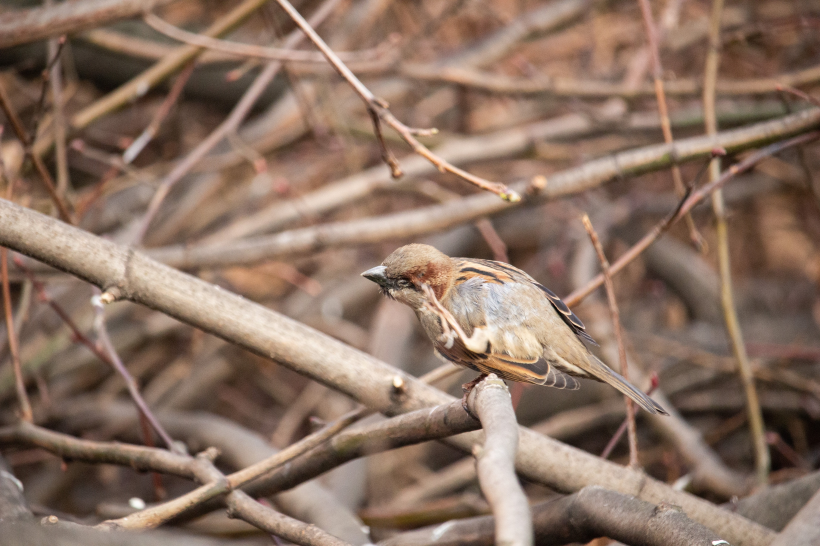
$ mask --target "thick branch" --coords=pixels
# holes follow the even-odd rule
[[[806,505],[802,508],[777,537],[770,546],[810,546],[820,543],[820,492],[816,492]]]
[[[655,506],[630,496],[617,493],[599,487],[591,486],[569,496],[533,506],[533,514],[536,542],[540,546],[558,546],[570,543],[585,543],[600,537],[605,537],[634,546],[682,546],[720,544],[720,538],[712,531],[688,518],[685,513],[667,505]],[[490,546],[494,544],[493,533],[494,519],[491,515],[448,522],[442,525],[411,531],[382,542],[379,546],[420,546],[424,544],[435,544],[439,546]]]
[[[4,48],[80,31],[104,25],[111,22],[136,16],[168,3],[173,0],[82,0],[56,3],[50,6],[38,7],[22,10],[8,11],[0,16],[0,48]]]
[[[511,546],[528,546],[533,544],[532,518],[527,499],[516,475],[514,462],[518,444],[518,427],[509,392],[503,381],[491,374],[470,392],[468,403],[479,418],[485,434],[484,446],[474,448],[477,460],[477,472],[481,489],[492,508],[496,525],[494,534],[496,543]]]

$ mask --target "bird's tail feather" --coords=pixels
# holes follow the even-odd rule
[[[607,366],[594,356],[590,354],[589,357],[590,365],[595,369],[597,377],[602,381],[607,383],[615,388],[630,398],[648,412],[654,414],[669,415],[667,411],[656,402],[631,384],[622,376]]]

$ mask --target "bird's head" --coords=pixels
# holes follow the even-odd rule
[[[453,284],[454,268],[451,258],[431,246],[422,244],[411,244],[399,248],[387,257],[380,265],[363,272],[362,276],[378,284],[383,294],[415,309],[423,307],[427,300],[422,291],[423,283],[429,285],[439,300],[443,299]]]

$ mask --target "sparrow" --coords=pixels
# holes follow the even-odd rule
[[[490,372],[504,379],[571,390],[581,387],[575,377],[586,378],[609,384],[633,400],[649,413],[669,415],[661,406],[595,357],[584,343],[596,344],[580,320],[557,295],[523,271],[508,264],[489,260],[450,257],[426,244],[410,244],[397,249],[379,265],[363,272],[362,276],[378,284],[383,294],[412,308],[436,351],[445,360],[481,373],[475,381],[464,385],[465,393]]]

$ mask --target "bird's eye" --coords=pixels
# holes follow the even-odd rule
[[[396,281],[397,286],[402,289],[407,288],[411,288],[412,284],[409,280],[404,278],[401,278]]]

